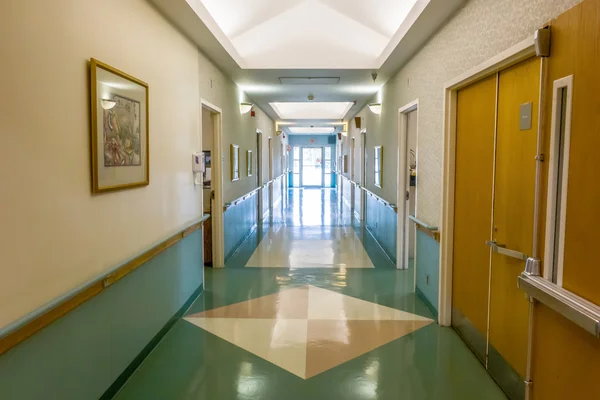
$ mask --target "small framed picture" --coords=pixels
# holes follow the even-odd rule
[[[148,84],[117,69],[92,58],[90,64],[91,119],[92,193],[99,193],[149,185],[149,91]]]
[[[247,150],[246,155],[246,162],[247,176],[250,177],[253,175],[253,154],[252,150]]]
[[[382,146],[374,146],[374,184],[378,187],[382,188],[382,177],[383,155],[383,151]]]
[[[230,148],[230,153],[231,175],[231,181],[238,181],[240,178],[240,169],[239,162],[240,154],[239,145],[234,145],[232,144]]]
[[[211,188],[211,177],[212,173],[211,166],[211,151],[203,151],[204,157],[205,166],[205,170],[203,176],[203,184],[204,188],[209,189]]]

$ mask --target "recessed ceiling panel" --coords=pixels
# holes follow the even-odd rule
[[[335,132],[335,128],[333,127],[290,127],[289,129],[291,133],[296,134],[331,134]]]
[[[216,37],[242,68],[251,69],[327,68],[346,69],[364,69],[379,68],[384,61],[381,56],[399,31],[403,23],[417,2],[427,3],[431,0],[254,0],[186,0]]]
[[[308,119],[315,120],[338,119],[342,120],[353,105],[353,102],[272,102],[274,103],[269,103],[282,120],[287,120]]]
[[[281,84],[288,85],[334,85],[339,84],[341,78],[337,77],[279,77]]]

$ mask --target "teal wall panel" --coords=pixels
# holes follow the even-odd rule
[[[425,302],[430,307],[430,311],[437,317],[438,309],[439,287],[439,271],[440,249],[440,243],[423,232],[417,229],[416,244],[416,283],[417,293],[424,298]]]
[[[202,229],[186,237],[98,295],[9,351],[0,357],[0,400],[65,400],[98,399],[123,372],[134,359],[203,284]]]
[[[374,197],[367,195],[366,210],[366,226],[376,240],[393,263],[396,263],[397,214],[395,212],[378,201]]]
[[[227,262],[239,247],[252,232],[258,223],[258,199],[257,194],[228,209],[224,215],[224,247],[225,261]]]

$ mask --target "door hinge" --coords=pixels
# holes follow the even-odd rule
[[[408,191],[406,191],[406,201],[410,200],[410,192]]]
[[[536,161],[544,162],[545,160],[544,154],[538,154],[540,155],[536,155],[535,158]]]
[[[530,381],[525,381],[524,383],[526,388],[532,388],[533,386],[533,381],[529,380]]]

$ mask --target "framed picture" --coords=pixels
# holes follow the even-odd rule
[[[383,155],[383,151],[382,146],[374,146],[374,184],[378,187],[382,188],[382,177]]]
[[[90,64],[91,68],[90,81],[92,130],[91,128],[92,190],[94,194],[149,185],[149,99],[148,84],[97,60],[91,59]]]
[[[211,151],[203,151],[204,157],[205,167],[203,175],[203,186],[206,190],[211,188]]]
[[[236,181],[240,179],[240,169],[239,164],[240,152],[239,147],[238,145],[234,145],[232,144],[230,148],[231,173],[231,181]]]
[[[246,155],[246,162],[247,176],[249,177],[253,175],[253,153],[251,150],[247,150]]]

